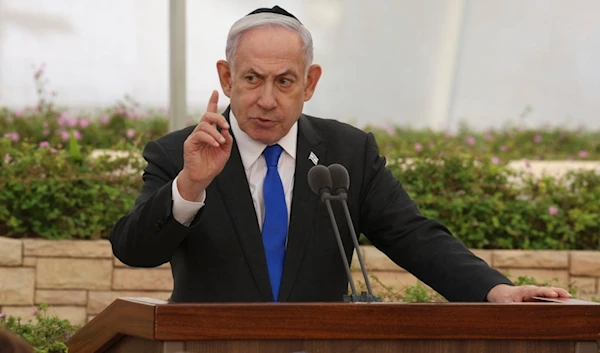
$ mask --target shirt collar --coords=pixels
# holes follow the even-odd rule
[[[243,131],[240,128],[236,118],[231,110],[229,111],[230,119],[231,130],[236,140],[236,142],[245,169],[249,169],[262,154],[267,145],[261,142],[254,140]],[[296,121],[292,126],[289,132],[277,142],[289,156],[295,160],[296,158],[298,122]]]

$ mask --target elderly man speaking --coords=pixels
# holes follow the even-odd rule
[[[142,190],[132,210],[118,221],[110,237],[114,253],[125,264],[138,267],[153,267],[171,262],[174,285],[171,300],[177,302],[289,302],[341,301],[348,292],[348,280],[326,207],[309,186],[306,174],[316,164],[341,164],[347,168],[350,178],[347,202],[356,234],[363,234],[394,262],[416,276],[451,301],[517,302],[531,300],[533,296],[570,297],[564,289],[532,286],[514,286],[509,280],[473,254],[440,223],[422,216],[415,203],[386,167],[373,135],[338,121],[303,115],[304,103],[312,98],[323,69],[314,63],[312,35],[295,16],[276,6],[257,9],[232,25],[226,43],[226,59],[216,63],[222,91],[230,100],[230,106],[221,114],[217,112],[218,92],[214,91],[198,124],[166,135],[145,145],[143,155],[147,162]],[[350,258],[355,248],[347,224],[339,224],[346,256]],[[343,218],[343,209],[334,207],[334,213]]]

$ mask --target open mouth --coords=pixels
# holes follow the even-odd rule
[[[261,118],[255,118],[253,119],[258,125],[265,126],[272,126],[276,123],[274,120]]]

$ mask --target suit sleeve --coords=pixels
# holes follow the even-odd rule
[[[150,141],[143,150],[143,157],[148,163],[143,175],[143,186],[133,208],[116,223],[110,235],[110,239],[114,255],[125,264],[136,267],[155,267],[170,261],[172,256],[179,245],[193,227],[187,227],[181,224],[174,218],[172,213],[173,197],[172,191],[173,181],[178,173],[171,159],[161,144],[155,141]],[[202,210],[194,218],[193,226],[201,216]]]
[[[401,184],[385,166],[385,159],[379,155],[379,151],[373,135],[369,133],[367,137],[365,156],[365,170],[361,194],[361,230],[373,244],[397,264],[413,274],[450,301],[463,301],[472,302],[485,301],[488,292],[497,284],[512,284],[507,278],[476,256],[444,226],[437,221],[424,217],[420,212],[415,202],[403,188]]]

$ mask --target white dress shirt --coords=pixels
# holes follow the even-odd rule
[[[231,131],[236,141],[248,182],[259,226],[262,231],[265,209],[263,195],[263,183],[267,170],[266,162],[262,153],[268,145],[254,140],[241,130],[234,115],[230,112],[230,121]],[[297,140],[298,123],[296,122],[287,134],[277,143],[284,149],[278,161],[278,169],[284,189],[289,222],[292,195],[294,180]],[[182,225],[189,226],[197,213],[206,203],[206,191],[202,194],[197,201],[188,201],[182,198],[177,187],[177,178],[175,178],[172,188],[173,202],[172,212],[175,219]]]

